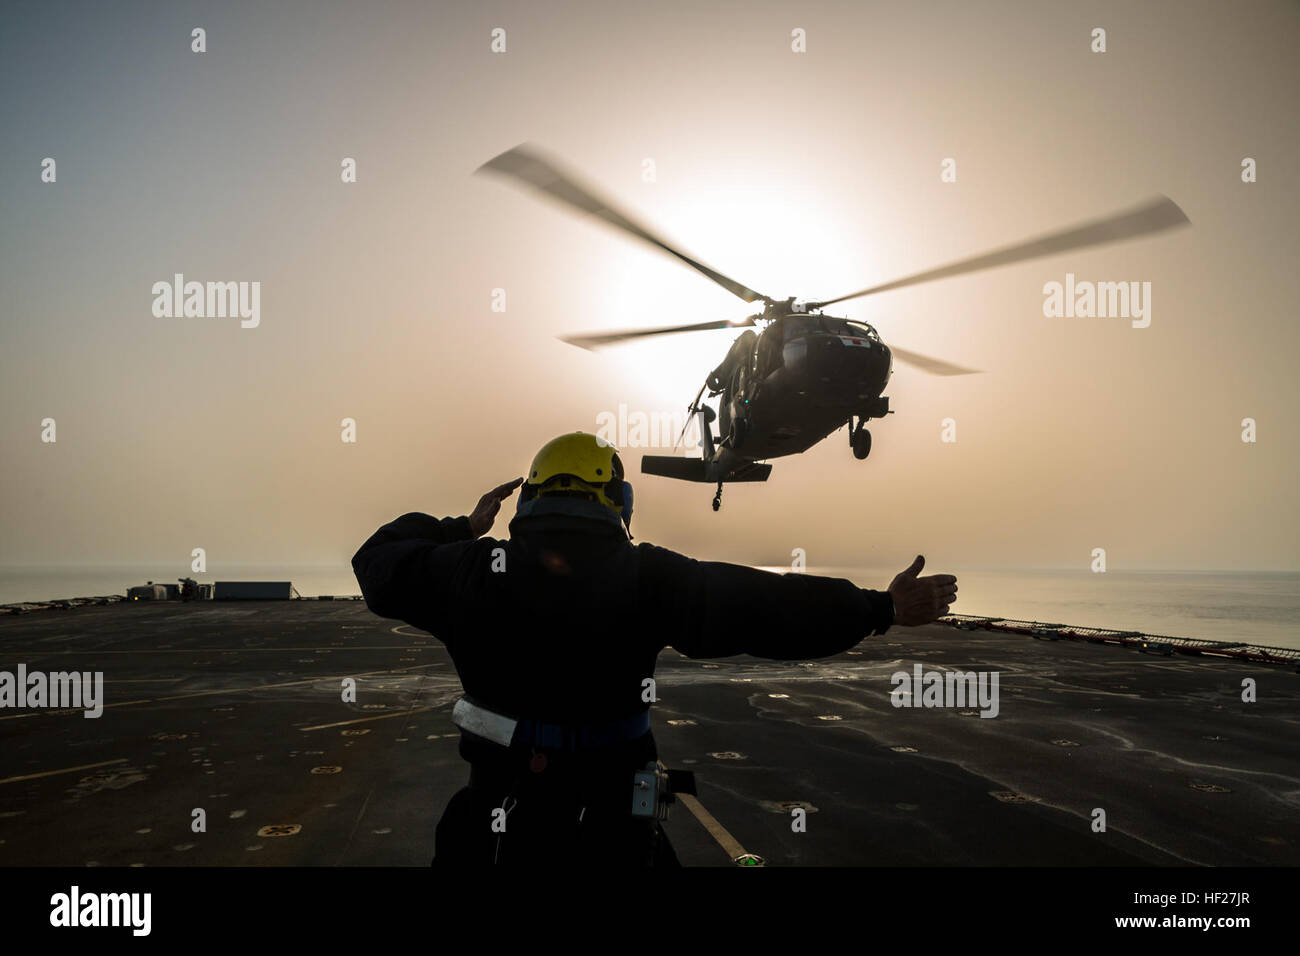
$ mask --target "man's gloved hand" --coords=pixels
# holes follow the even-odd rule
[[[902,626],[915,626],[931,623],[948,613],[951,604],[955,602],[957,592],[956,577],[952,575],[937,575],[917,577],[924,566],[924,556],[918,555],[912,565],[898,574],[888,588],[894,604],[895,612],[894,624]]]
[[[468,516],[472,532],[476,538],[486,534],[492,527],[503,501],[511,496],[516,488],[520,486],[524,479],[520,477],[498,486],[482,496],[473,512]]]

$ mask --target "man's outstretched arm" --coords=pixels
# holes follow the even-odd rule
[[[829,656],[849,649],[870,634],[883,634],[891,624],[910,626],[931,622],[946,614],[956,595],[956,578],[950,575],[918,577],[924,561],[921,557],[895,578],[888,591],[862,590],[846,580],[802,573],[778,574],[726,563],[697,561],[664,549],[642,544],[642,605],[662,626],[665,643],[692,657],[721,657],[744,654],[775,659],[800,660]]]

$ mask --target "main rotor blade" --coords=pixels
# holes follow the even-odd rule
[[[746,302],[766,300],[765,296],[735,281],[687,255],[627,216],[594,190],[579,184],[574,177],[559,170],[553,162],[541,156],[526,145],[522,144],[501,154],[479,167],[478,172],[491,171],[511,177],[570,206],[603,219],[614,226],[671,254]]]
[[[623,331],[612,331],[563,336],[560,337],[563,342],[592,350],[631,339],[666,334],[672,334],[691,331],[754,326],[756,317],[751,316],[742,321],[720,320],[694,324]]]
[[[933,374],[947,376],[969,374],[978,374],[981,370],[969,369],[949,363],[918,353],[892,346],[888,347],[894,358],[911,365],[923,371]]]
[[[1103,244],[1152,233],[1188,223],[1188,218],[1178,205],[1166,197],[1160,197],[1129,211],[962,260],[934,269],[836,298],[808,304],[807,308],[820,308],[850,299],[921,283],[1032,259],[1051,254]]]

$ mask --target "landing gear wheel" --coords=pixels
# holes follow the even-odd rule
[[[712,501],[712,509],[716,512],[720,509],[722,496],[722,483],[719,482],[715,495]]]
[[[865,460],[870,453],[872,441],[870,432],[866,428],[859,426],[854,432],[851,439],[851,443],[854,456],[859,460]]]

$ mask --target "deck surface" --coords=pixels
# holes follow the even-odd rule
[[[665,763],[697,772],[700,803],[735,844],[775,865],[1294,865],[1300,857],[1300,675],[1288,668],[1206,658],[1146,655],[1120,648],[937,626],[893,631],[836,657],[801,665],[736,658],[713,662],[687,660],[669,649],[660,656],[653,726]],[[125,603],[0,618],[0,670],[104,671],[107,706],[101,719],[47,710],[0,709],[0,866],[427,865],[442,806],[466,778],[449,712],[461,689],[444,648],[429,635],[372,615],[360,601]],[[890,674],[922,667],[999,672],[999,715],[983,719],[974,708],[895,708]],[[728,853],[687,807],[679,804],[666,827],[686,865],[731,865]],[[340,678],[357,678],[358,703],[340,703]],[[792,832],[790,807],[807,808],[807,832]],[[206,811],[207,833],[190,831],[195,807]],[[1241,701],[1244,678],[1256,681],[1257,703]],[[1094,809],[1105,810],[1106,832],[1093,832]]]

